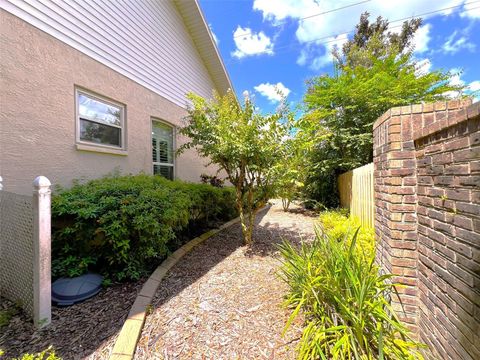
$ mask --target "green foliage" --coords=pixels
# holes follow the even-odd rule
[[[376,58],[383,57],[389,54],[396,54],[405,52],[411,50],[411,46],[414,34],[422,24],[422,19],[418,18],[405,21],[400,32],[388,32],[389,21],[379,16],[374,22],[370,23],[368,12],[364,12],[361,16],[359,22],[356,27],[356,31],[353,37],[344,44],[341,51],[337,48],[332,51],[337,64],[341,67],[347,66],[351,68],[361,65],[366,67],[371,66],[371,55]]]
[[[359,252],[358,256],[364,256],[368,259],[375,257],[375,250],[374,229],[369,227],[361,226],[360,220],[358,218],[351,216],[347,216],[347,209],[341,209],[339,210],[323,211],[319,216],[319,229],[328,237],[338,241],[346,241],[348,246],[351,243],[353,235],[356,229],[358,229],[356,240],[357,245],[354,250]]]
[[[264,205],[273,194],[274,175],[274,167],[282,159],[283,139],[289,134],[289,114],[283,109],[274,114],[264,116],[257,112],[253,103],[246,97],[243,105],[239,104],[233,92],[229,91],[224,97],[214,93],[212,100],[207,100],[194,94],[189,94],[187,98],[191,101],[185,126],[179,131],[190,140],[180,148],[180,152],[189,148],[194,148],[203,156],[209,159],[227,174],[227,179],[235,186],[237,207],[241,219],[243,235],[246,243],[250,244],[252,240],[252,234],[256,212]]]
[[[136,176],[115,176],[90,181],[85,184],[78,184],[67,190],[62,190],[52,198],[53,237],[52,246],[52,268],[53,276],[77,276],[89,270],[98,271],[116,280],[137,279],[145,274],[171,251],[184,238],[189,236],[193,232],[208,228],[219,221],[226,221],[235,216],[234,193],[232,189],[226,188],[222,189],[203,184],[193,184],[176,181],[170,181],[159,176],[138,175]]]
[[[326,235],[338,226],[337,214],[328,214],[323,217],[329,230],[322,233],[319,229],[314,244],[303,244],[299,250],[286,241],[280,247],[283,260],[281,275],[290,288],[285,302],[293,311],[286,325],[285,332],[301,310],[306,321],[299,346],[299,359],[422,359],[418,349],[421,345],[410,339],[408,330],[399,320],[392,309],[389,301],[395,285],[389,282],[391,275],[380,275],[378,267],[374,264],[374,255],[357,250],[358,233],[352,234],[350,242]]]
[[[284,142],[283,154],[282,161],[275,166],[274,171],[276,196],[281,198],[284,211],[287,211],[290,205],[293,200],[300,197],[300,192],[304,185],[305,171],[304,173],[305,159],[305,155],[294,136]]]
[[[368,15],[363,14],[353,39],[343,46],[343,53],[336,52],[335,74],[316,77],[309,81],[308,90],[304,97],[305,115],[299,122],[299,137],[309,152],[308,176],[305,183],[306,197],[322,202],[327,207],[338,206],[337,175],[373,161],[372,142],[372,129],[374,121],[386,111],[392,107],[423,102],[431,102],[445,99],[447,91],[456,91],[461,94],[462,86],[452,85],[448,81],[454,74],[440,71],[422,72],[412,55],[412,50],[408,46],[420,23],[417,19],[406,23],[400,36],[388,33],[388,23],[380,18],[373,24],[368,23]]]
[[[12,359],[15,360],[62,360],[62,358],[56,355],[55,352],[51,346],[49,348],[39,353],[33,354],[25,354],[21,356],[23,357],[16,359]]]
[[[71,246],[65,244],[62,250],[62,257],[54,259],[52,262],[52,273],[55,276],[60,274],[64,276],[70,277],[74,277],[79,276],[87,272],[90,265],[96,264],[97,260],[96,256],[75,255]]]

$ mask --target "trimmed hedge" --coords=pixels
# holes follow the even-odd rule
[[[172,251],[181,245],[183,241],[236,216],[234,190],[230,188],[218,188],[205,184],[196,184],[168,180],[159,176],[144,175],[108,177],[90,181],[84,184],[76,184],[70,189],[62,189],[52,197],[52,272],[54,277],[79,275],[89,270],[97,271],[114,280],[135,280],[146,274]]]

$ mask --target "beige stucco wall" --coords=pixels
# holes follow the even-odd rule
[[[180,126],[186,110],[162,97],[8,13],[2,10],[0,14],[1,38],[0,48],[1,64],[0,105],[0,174],[3,178],[4,190],[21,193],[31,193],[33,179],[38,175],[47,176],[53,184],[70,186],[73,179],[87,179],[99,177],[118,169],[121,173],[152,173],[151,144],[151,118],[157,118],[176,126]],[[77,150],[75,136],[75,86],[79,86],[126,105],[126,122],[127,156]],[[176,177],[184,180],[198,182],[200,174],[214,172],[205,168],[206,159],[201,159],[194,150],[189,150],[176,159]],[[177,137],[177,146],[181,145],[185,139]]]

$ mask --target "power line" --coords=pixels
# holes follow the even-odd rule
[[[335,38],[342,35],[347,35],[355,31],[357,29],[353,29],[346,32],[334,34],[310,40],[300,43],[296,45],[286,45],[275,48],[275,52],[283,49],[290,48],[294,49],[302,46],[309,43],[316,42],[322,40],[329,39],[328,41],[323,42],[324,44],[339,41],[336,39],[331,39],[333,37]],[[472,4],[479,3],[480,0],[475,0],[477,1],[473,1],[458,5],[444,8],[407,17],[394,20],[389,22],[389,24],[407,20],[416,17],[421,17],[445,11]],[[257,55],[271,53],[272,49],[264,51],[254,54]],[[404,24],[400,24],[393,27],[389,27],[389,30],[401,27]],[[480,6],[476,7],[470,8],[467,10],[472,10],[480,8]]]
[[[373,0],[364,0],[359,2],[348,5],[341,7],[329,10],[319,13],[311,15],[301,18],[298,19],[299,22],[318,16],[334,12],[348,8],[366,3],[371,1]],[[240,37],[250,35],[252,35],[252,31],[249,31],[249,32],[237,35],[233,37],[234,39]],[[273,26],[279,26],[284,24],[276,24]]]
[[[307,20],[308,19],[318,16],[330,13],[348,8],[359,5],[365,3],[372,1],[370,0],[365,0],[360,2],[348,5],[338,8],[326,11],[316,14],[312,15],[302,18],[299,19],[299,21]]]

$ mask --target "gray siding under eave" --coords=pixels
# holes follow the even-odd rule
[[[191,91],[205,97],[210,97],[215,86],[175,5],[170,1],[145,0],[141,1],[112,1],[82,0],[56,1],[50,0],[40,1],[28,0],[22,1],[0,0],[1,7],[9,12],[131,79],[146,87],[178,105],[184,107],[186,103],[185,94]]]

